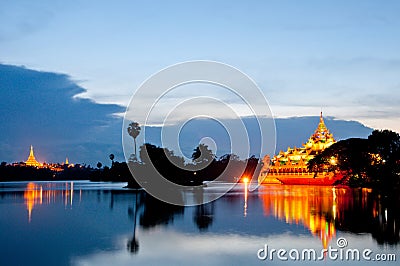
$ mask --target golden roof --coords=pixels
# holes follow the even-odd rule
[[[32,144],[30,147],[30,153],[28,158],[26,162],[24,163],[28,166],[42,166],[42,164],[38,162],[35,158]]]
[[[318,126],[314,132],[307,141],[301,148],[293,147],[295,148],[288,147],[287,152],[280,151],[273,159],[273,165],[277,166],[282,164],[287,165],[287,164],[294,165],[300,164],[303,165],[311,159],[317,154],[321,152],[336,142],[336,141],[326,126],[321,112]]]

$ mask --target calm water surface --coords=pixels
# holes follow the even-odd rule
[[[182,207],[166,205],[140,192],[123,189],[124,183],[98,183],[82,181],[78,182],[24,182],[0,183],[0,265],[273,265],[278,264],[365,265],[366,261],[346,261],[344,257],[333,260],[326,254],[318,261],[299,260],[294,262],[287,253],[293,249],[299,250],[299,255],[305,249],[315,249],[319,258],[322,249],[334,248],[345,253],[347,249],[371,249],[372,253],[369,257],[374,260],[377,254],[386,257],[393,253],[398,261],[374,262],[379,265],[397,265],[400,258],[399,231],[400,225],[400,199],[380,196],[367,189],[273,185],[260,187],[256,192],[246,192],[243,184],[239,184],[227,195],[209,204],[193,207]],[[266,245],[270,249],[286,249],[288,261],[282,261],[274,255],[263,260],[259,260],[256,253]],[[219,190],[218,186],[195,193],[188,191],[183,193],[183,197],[206,197]],[[337,244],[338,238],[344,238],[348,245],[340,248]]]

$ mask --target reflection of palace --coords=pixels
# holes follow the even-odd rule
[[[259,183],[273,183],[296,184],[330,185],[334,183],[335,179],[332,173],[328,173],[326,169],[316,174],[308,170],[308,162],[318,154],[336,142],[336,141],[326,126],[321,113],[319,123],[314,133],[310,137],[305,144],[300,147],[288,148],[287,151],[280,151],[271,161],[268,155],[264,157],[263,162],[264,165],[259,177]],[[331,164],[335,164],[335,159],[332,157]]]
[[[272,216],[291,224],[300,224],[308,228],[313,235],[317,236],[321,239],[324,249],[328,246],[329,242],[336,233],[335,225],[335,221],[340,208],[338,204],[338,198],[345,194],[345,188],[320,187],[298,186],[288,186],[283,187],[279,186],[279,189],[274,189],[270,186],[261,186],[259,189],[259,196],[263,203],[264,212],[268,216]]]
[[[32,211],[35,205],[50,204],[56,202],[57,198],[61,196],[65,206],[69,205],[72,206],[73,200],[73,182],[65,182],[65,190],[58,190],[52,189],[54,184],[48,183],[43,185],[32,183],[28,183],[26,188],[24,192],[24,198],[27,210],[28,210],[28,220],[30,223],[32,215]]]
[[[371,233],[374,238],[380,243],[398,243],[400,240],[400,212],[398,209],[400,202],[399,196],[389,199],[378,194],[373,193],[371,189],[364,188],[360,189],[354,189],[343,187],[315,186],[293,186],[271,185],[264,185],[259,188],[259,197],[262,201],[265,215],[274,217],[289,224],[296,224],[305,226],[315,236],[321,239],[324,249],[328,246],[330,241],[335,235],[337,230],[348,231],[358,233]]]

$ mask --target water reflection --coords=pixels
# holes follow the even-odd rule
[[[376,194],[370,189],[352,189],[345,187],[301,186],[266,185],[260,187],[257,193],[258,198],[261,202],[264,216],[273,217],[288,224],[301,225],[308,229],[312,235],[319,238],[324,248],[328,247],[331,240],[336,236],[337,230],[358,233],[371,233],[378,243],[395,244],[399,242],[400,218],[400,213],[399,209],[400,203],[399,195],[389,197]],[[132,237],[127,245],[129,251],[137,254],[139,247],[137,232],[137,224],[145,230],[158,226],[171,224],[177,217],[183,217],[186,208],[165,203],[156,199],[142,191],[128,191],[133,198],[131,200],[132,204],[128,207],[128,215],[133,223],[133,232]],[[50,182],[38,183],[26,183],[23,195],[25,205],[28,212],[28,222],[32,221],[32,212],[37,205],[50,204],[61,201],[65,207],[74,205],[74,182],[54,183]],[[214,223],[215,201],[207,204],[192,207],[192,221],[200,232],[205,232]],[[245,220],[248,215],[248,208],[252,208],[253,201],[248,202],[248,196],[247,183],[238,185],[235,193],[230,193],[225,201],[235,204],[242,202],[242,215]],[[201,187],[191,192],[196,202],[202,202],[206,194],[211,192]],[[112,190],[110,194],[110,209],[113,209],[114,201],[118,202],[121,191]],[[82,189],[78,189],[80,201],[82,196]],[[97,190],[97,197],[101,195]]]
[[[394,244],[399,243],[399,233],[400,213],[398,208],[400,205],[399,197],[385,197],[375,193],[370,189],[352,189],[345,187],[334,188],[336,187],[295,186],[267,185],[259,188],[259,197],[262,201],[265,215],[274,217],[289,224],[303,225],[315,236],[320,239],[324,248],[327,248],[332,238],[335,237],[337,230],[353,232],[354,233],[372,233],[372,236],[381,244],[385,243]]]
[[[355,189],[353,190],[348,190],[346,196],[348,200],[342,202],[343,207],[336,222],[337,229],[343,231],[348,231],[356,233],[371,233],[374,239],[380,244],[398,244],[400,240],[399,224],[400,225],[400,194],[394,194],[390,196],[386,195],[376,194],[372,189]]]
[[[279,189],[263,186],[260,190],[259,196],[263,203],[264,213],[268,216],[273,216],[290,224],[301,224],[308,228],[313,235],[317,236],[321,239],[323,248],[327,248],[330,241],[336,233],[334,222],[338,208],[336,200],[343,192],[343,190],[327,187],[289,186]]]
[[[3,213],[12,213],[7,217],[0,218],[0,225],[11,230],[1,230],[0,236],[11,248],[3,250],[3,256],[7,252],[13,252],[11,257],[21,260],[20,266],[26,264],[18,251],[19,243],[15,236],[21,236],[31,247],[36,248],[35,243],[42,243],[35,251],[29,251],[30,256],[37,255],[40,260],[41,250],[51,250],[55,260],[47,265],[56,265],[55,261],[60,257],[67,257],[65,265],[69,265],[68,257],[77,254],[75,258],[85,258],[89,255],[99,258],[107,252],[112,256],[112,251],[128,261],[124,264],[143,262],[150,258],[157,259],[153,253],[156,248],[162,253],[154,264],[162,263],[165,255],[177,259],[170,263],[172,265],[185,255],[190,262],[191,256],[223,254],[221,258],[234,263],[241,260],[245,265],[248,258],[254,258],[255,251],[266,243],[273,243],[277,245],[295,247],[304,245],[324,248],[335,243],[335,236],[346,236],[351,244],[376,248],[381,244],[389,245],[397,250],[396,244],[399,243],[400,205],[399,196],[384,197],[369,189],[351,189],[343,187],[325,187],[266,185],[261,187],[255,192],[248,192],[244,183],[238,184],[230,193],[218,200],[207,204],[190,207],[175,206],[159,201],[142,191],[126,190],[120,188],[124,185],[98,184],[87,182],[40,182],[19,184],[0,186],[0,208]],[[200,202],[218,189],[209,187],[186,191],[184,196],[193,198],[194,202]],[[26,208],[28,212],[28,220],[34,222],[26,224]]]
[[[248,191],[248,178],[245,178],[244,181],[244,210],[243,214],[245,218],[247,215],[247,207]]]
[[[128,206],[128,215],[133,221],[133,233],[132,237],[128,240],[127,247],[128,251],[133,254],[137,253],[139,249],[139,241],[137,235],[137,221],[138,213],[140,213],[139,218],[139,223],[141,227],[145,230],[147,230],[160,225],[167,225],[174,220],[174,216],[183,215],[184,211],[184,207],[170,204],[161,201],[142,191],[134,191],[135,197],[134,206]],[[112,192],[112,195],[116,194]],[[112,196],[113,199],[116,196]]]
[[[204,232],[212,225],[214,217],[214,201],[209,203],[196,206],[196,210],[193,216],[193,219],[199,231]]]
[[[193,215],[193,220],[197,227],[199,231],[204,232],[212,225],[214,217],[214,201],[209,203],[198,205],[196,206]],[[193,194],[196,203],[200,203],[204,202],[204,194],[205,192],[203,187],[199,187],[194,189]]]
[[[27,184],[27,185],[24,191],[24,199],[26,207],[28,211],[28,222],[31,222],[32,218],[32,211],[35,205],[42,205],[43,203],[48,204],[55,203],[58,197],[60,197],[64,203],[64,207],[69,205],[72,207],[73,202],[74,186],[74,182],[65,182],[65,188],[62,190],[56,189],[57,183],[49,183],[39,184],[31,182]]]
[[[135,195],[135,206],[133,210],[130,206],[128,209],[128,214],[133,220],[134,225],[133,228],[133,235],[131,239],[129,240],[128,241],[127,246],[128,252],[129,250],[132,254],[136,254],[139,250],[139,244],[138,240],[136,236],[136,227],[137,219],[138,205],[139,207],[138,200],[138,193],[140,192],[136,192]],[[114,197],[112,195],[112,201]]]

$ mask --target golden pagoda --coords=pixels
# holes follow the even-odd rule
[[[30,147],[30,153],[28,158],[26,162],[24,163],[28,166],[33,166],[38,167],[42,166],[42,164],[38,162],[35,158],[32,144]]]
[[[322,180],[316,176],[316,174],[308,171],[307,165],[310,160],[327,148],[336,142],[336,141],[326,126],[321,112],[318,126],[315,131],[310,137],[305,144],[298,148],[296,147],[292,148],[290,147],[285,151],[281,151],[270,160],[268,155],[264,157],[263,162],[264,165],[259,177],[259,183],[279,183],[302,184],[309,184],[313,183],[318,184],[326,184],[330,180]],[[333,173],[320,172],[317,176],[326,178],[328,175],[332,181]],[[311,178],[315,180],[308,180]]]

